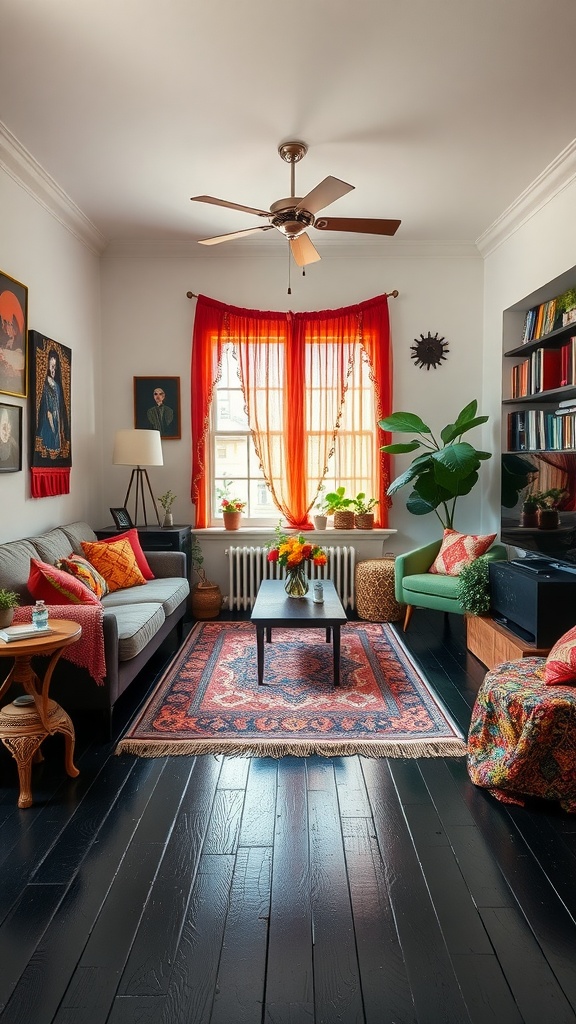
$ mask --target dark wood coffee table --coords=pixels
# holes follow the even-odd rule
[[[263,684],[264,664],[264,634],[266,630],[266,641],[271,644],[273,628],[307,629],[314,628],[325,628],[327,644],[332,638],[333,650],[333,675],[334,685],[338,686],[340,682],[340,627],[347,622],[347,616],[332,581],[323,580],[324,602],[319,604],[313,602],[312,590],[303,598],[291,598],[286,595],[283,580],[263,580],[260,586],[251,616],[256,627],[257,643],[257,668],[259,685]]]

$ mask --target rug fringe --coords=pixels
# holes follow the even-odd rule
[[[191,756],[205,754],[252,757],[271,757],[276,759],[291,755],[301,757],[316,755],[327,757],[360,755],[372,758],[389,757],[393,758],[460,757],[466,754],[466,743],[459,738],[431,740],[388,741],[384,740],[361,742],[332,742],[324,740],[318,742],[270,741],[242,742],[211,739],[207,740],[142,740],[126,738],[117,743],[115,755],[126,753],[149,758],[172,756]]]

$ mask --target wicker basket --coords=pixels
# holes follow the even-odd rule
[[[191,608],[193,616],[197,620],[207,620],[215,618],[219,615],[222,604],[222,595],[219,585],[208,583],[200,583],[194,586],[191,591]]]
[[[374,527],[374,512],[367,512],[369,513],[357,514],[355,516],[355,528],[362,530],[372,530]]]
[[[334,528],[336,529],[349,530],[354,529],[354,525],[355,515],[353,511],[339,510],[334,512]]]
[[[384,622],[398,621],[404,617],[405,606],[398,603],[395,597],[394,558],[362,560],[356,564],[355,571],[356,609],[359,618],[367,621]]]

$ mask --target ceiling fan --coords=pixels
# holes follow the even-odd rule
[[[200,240],[201,244],[212,245],[276,228],[288,238],[291,251],[297,265],[303,267],[317,261],[321,258],[307,233],[308,228],[313,227],[319,230],[342,231],[393,236],[400,225],[400,220],[372,218],[315,218],[318,212],[355,188],[351,185],[333,176],[327,177],[302,198],[295,195],[295,166],[307,153],[308,146],[298,140],[279,145],[278,152],[281,158],[291,165],[291,193],[289,197],[278,200],[267,211],[203,195],[191,197],[192,200],[254,214],[267,219],[269,223]]]

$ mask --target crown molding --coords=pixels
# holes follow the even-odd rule
[[[488,228],[475,242],[483,258],[488,256],[562,191],[570,185],[576,176],[576,139],[571,142]]]
[[[118,239],[108,243],[102,255],[106,259],[141,259],[158,258],[207,260],[216,258],[220,260],[269,259],[286,260],[286,246],[277,242],[248,239],[234,242],[224,246],[201,246],[195,241],[131,241]],[[417,242],[388,240],[376,242],[372,240],[345,241],[325,238],[319,239],[315,236],[314,240],[320,250],[323,259],[360,259],[381,260],[424,259],[482,259],[475,243],[449,242]]]
[[[55,181],[20,143],[4,124],[0,123],[0,167],[66,229],[95,254],[100,255],[105,247],[107,241],[105,237]]]

